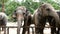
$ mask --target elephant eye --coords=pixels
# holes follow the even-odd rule
[[[49,7],[48,9],[45,10],[50,11]]]

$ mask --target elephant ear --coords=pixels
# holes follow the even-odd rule
[[[29,12],[26,8],[26,13],[28,16]]]
[[[42,10],[40,8],[38,10],[37,9],[38,15],[42,16]]]

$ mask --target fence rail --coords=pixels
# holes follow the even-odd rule
[[[34,34],[33,28],[44,28],[42,27],[38,26],[40,27],[34,26],[35,27],[30,26],[26,26],[26,27],[21,26],[21,28],[32,28],[32,34]],[[9,34],[9,28],[18,28],[18,26],[7,26],[2,28],[7,28],[7,34]],[[48,26],[50,27],[44,27],[47,28],[51,28],[53,26]],[[55,28],[55,27],[54,26],[54,28]]]

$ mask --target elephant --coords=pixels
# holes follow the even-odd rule
[[[56,34],[56,27],[58,27],[59,21],[59,17],[57,13],[56,13],[54,8],[51,4],[47,3],[44,3],[34,11],[33,16],[33,23],[34,23],[36,27],[35,30],[36,34],[43,34],[43,30],[45,26],[46,22],[49,22],[50,26],[52,26],[51,29],[51,34],[54,34],[54,31]]]
[[[32,19],[31,20],[32,17],[30,11],[24,6],[21,6],[17,7],[15,11],[13,13],[13,18],[19,19],[16,21],[22,21],[20,22],[24,21],[23,30],[22,34],[25,34],[27,30],[28,32],[28,34],[29,34],[29,28],[26,26],[30,26]],[[19,24],[18,27],[22,26],[21,25],[21,23],[17,23]],[[19,34],[18,32],[17,34]]]
[[[8,21],[7,15],[3,12],[0,12],[0,31],[2,26],[2,31],[4,31],[4,34],[6,34],[6,28],[5,28]]]

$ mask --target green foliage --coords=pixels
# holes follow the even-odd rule
[[[0,13],[2,10],[2,3],[4,3],[4,4],[10,0],[0,0]]]
[[[44,3],[50,3],[56,10],[60,10],[60,5],[57,3],[51,0],[40,0]]]
[[[31,2],[27,1],[25,2],[24,2],[20,5],[25,6],[33,15],[34,10],[35,10],[39,7],[39,3],[37,2]]]
[[[33,14],[36,9],[43,3],[50,3],[56,10],[60,10],[60,4],[57,3],[51,0],[40,0],[40,2],[34,2],[31,0],[27,0],[24,2],[23,3],[24,0],[21,1],[23,2],[17,2],[8,0],[0,0],[0,7],[0,11],[2,11],[2,7],[1,6],[2,6],[2,2],[4,1],[5,7],[5,13],[8,15],[9,21],[13,21],[12,15],[16,8],[16,7],[20,6],[24,6]]]
[[[5,11],[7,15],[11,15],[12,12],[13,14],[13,11],[17,8],[15,7],[19,6],[19,3],[12,1],[14,2],[12,2],[5,6],[6,11],[5,9]]]
[[[20,6],[20,4],[14,1],[10,2],[9,4],[5,5],[5,12],[9,17],[9,21],[13,20],[12,19],[12,15],[15,10],[17,6]]]
[[[58,3],[52,2],[51,4],[56,10],[60,10],[60,5]]]

